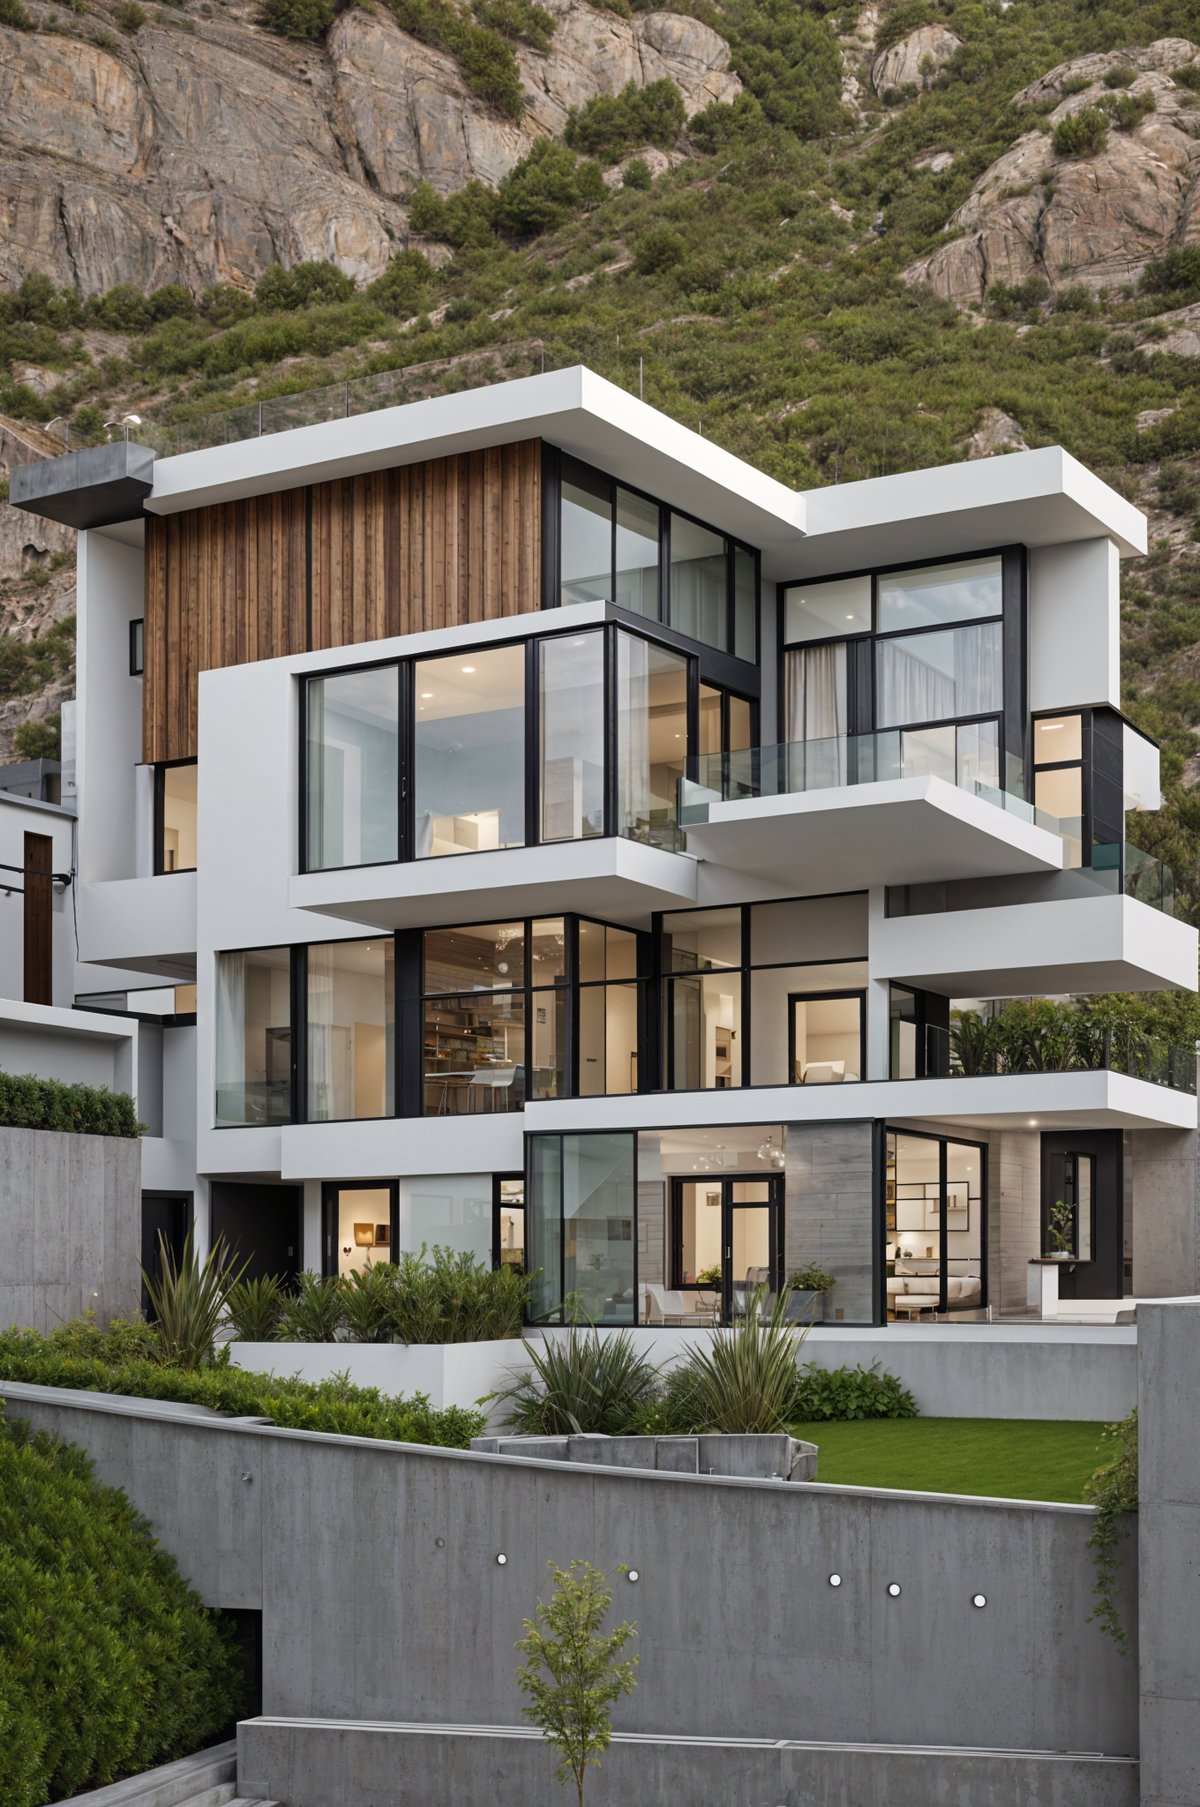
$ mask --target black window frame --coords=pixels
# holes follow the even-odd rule
[[[847,736],[916,732],[942,727],[961,727],[997,722],[1000,787],[1006,790],[1010,757],[1021,759],[1023,797],[1033,795],[1030,765],[1031,729],[1028,708],[1027,648],[1028,555],[1025,545],[1011,543],[936,556],[790,578],[776,584],[777,722],[786,722],[786,656],[789,651],[836,644],[847,646]],[[1001,628],[1001,704],[997,711],[908,723],[892,728],[878,728],[876,647],[884,641],[998,623]],[[879,580],[890,575],[987,558],[1001,560],[1001,608],[998,614],[961,621],[879,631]],[[803,641],[789,641],[786,631],[786,591],[802,585],[861,578],[871,580],[871,626],[850,635],[830,634]]]
[[[638,1165],[640,1150],[640,1132],[638,1128],[615,1127],[609,1128],[523,1131],[523,1147],[526,1194],[526,1251],[529,1255],[529,1227],[530,1181],[532,1172],[531,1145],[534,1140],[557,1142],[559,1149],[559,1166],[560,1180],[565,1168],[562,1151],[565,1140],[597,1136],[629,1138],[633,1147],[633,1180],[630,1215],[632,1258],[632,1319],[612,1319],[611,1328],[634,1327],[643,1322],[640,1274]],[[565,1300],[567,1292],[565,1280],[566,1237],[559,1238],[558,1292],[561,1301]],[[554,1317],[530,1318],[531,1323],[565,1323],[561,1302]],[[604,1328],[605,1319],[598,1322]]]
[[[397,1178],[374,1178],[376,1179],[324,1180],[321,1189],[321,1268],[323,1278],[333,1278],[339,1274],[335,1216],[337,1195],[343,1190],[386,1190],[389,1195],[389,1224],[390,1248],[387,1260],[394,1260],[398,1240],[399,1224],[399,1182]]]
[[[888,1299],[886,1283],[888,1275],[886,1206],[887,1152],[889,1137],[902,1135],[939,1143],[939,1188],[942,1199],[946,1196],[948,1144],[977,1149],[980,1159],[980,1194],[981,1212],[979,1261],[981,1289],[980,1299],[965,1309],[986,1310],[990,1287],[989,1265],[990,1167],[990,1145],[969,1135],[918,1129],[886,1122],[882,1124],[879,1190],[881,1209],[876,1233],[879,1286],[877,1305],[880,1324],[887,1325]],[[950,1312],[947,1288],[947,1242],[949,1227],[943,1209],[939,1226],[937,1262],[939,1273],[938,1303],[932,1309],[947,1316]]]
[[[299,1043],[302,1037],[305,1005],[305,987],[298,982],[296,953],[305,944],[277,943],[259,943],[215,950],[214,961],[218,963],[227,955],[235,953],[249,954],[273,952],[286,952],[288,956],[289,1040],[289,1113],[286,1123],[274,1122],[263,1124],[222,1124],[217,1122],[215,1079],[212,1090],[212,1128],[219,1133],[293,1126],[304,1121],[298,1110],[303,1101],[302,1071]],[[214,966],[214,995],[219,982],[217,970]],[[216,1038],[214,1033],[214,1055],[216,1051]]]
[[[143,677],[145,668],[144,651],[144,616],[129,620],[129,676],[134,677]]]
[[[542,483],[543,532],[542,541],[542,609],[548,611],[564,606],[561,583],[561,489],[565,465],[578,472],[597,486],[607,488],[610,514],[610,587],[614,593],[606,602],[626,620],[658,626],[676,637],[688,651],[703,646],[742,666],[757,670],[761,663],[762,641],[761,614],[762,580],[760,551],[732,534],[564,450],[543,442]],[[670,519],[673,514],[719,536],[725,543],[725,643],[722,647],[684,634],[671,621],[670,574]],[[616,602],[616,490],[623,489],[658,510],[658,615],[652,618],[624,608]],[[753,654],[748,658],[736,653],[736,602],[735,547],[754,560],[756,600]]]
[[[825,992],[791,992],[787,993],[788,1023],[788,1084],[800,1086],[805,1082],[795,1079],[796,1056],[795,1039],[795,1005],[801,1003],[852,999],[859,1002],[859,1056],[860,1074],[852,1083],[866,1082],[867,1022],[867,988],[849,988]],[[834,962],[823,962],[819,964],[837,964]],[[755,970],[771,970],[769,967]]]
[[[166,876],[170,877],[197,872],[198,866],[167,868],[164,862],[165,856],[164,840],[165,832],[165,774],[169,770],[190,766],[198,768],[198,759],[193,757],[167,761],[155,762],[153,769],[154,776],[153,793],[153,873],[155,877]]]
[[[506,1171],[494,1171],[493,1176],[492,1203],[492,1265],[494,1272],[501,1268],[501,1212],[505,1206],[502,1195],[503,1183],[520,1183],[522,1188],[522,1199],[520,1207],[522,1218],[522,1255],[521,1272],[526,1273],[527,1237],[525,1214],[526,1208],[525,1196],[527,1181],[524,1172]],[[508,1209],[514,1208],[509,1204]]]
[[[768,1212],[770,1293],[777,1295],[784,1279],[786,1256],[786,1193],[784,1173],[721,1173],[697,1176],[682,1174],[668,1176],[667,1246],[665,1254],[666,1289],[683,1292],[716,1291],[719,1295],[721,1321],[731,1322],[730,1281],[726,1271],[726,1234],[730,1226],[730,1212],[735,1209],[763,1209]],[[721,1279],[717,1285],[682,1279],[682,1223],[683,1189],[686,1184],[711,1182],[720,1190],[721,1242]],[[740,1183],[766,1183],[769,1197],[761,1204],[736,1203],[727,1196],[728,1189]]]
[[[1070,1262],[1087,1263],[1096,1260],[1097,1232],[1097,1195],[1098,1163],[1095,1151],[1083,1150],[1057,1151],[1049,1150],[1042,1155],[1044,1172],[1052,1163],[1062,1162],[1064,1202],[1069,1202],[1072,1215],[1072,1245],[1069,1252],[1058,1251],[1050,1248],[1049,1218],[1051,1206],[1048,1188],[1043,1184],[1041,1190],[1040,1233],[1040,1253],[1043,1260],[1063,1253]],[[1091,1170],[1089,1210],[1089,1254],[1081,1255],[1080,1248],[1079,1168],[1081,1162],[1086,1162]],[[1068,1201],[1065,1196],[1068,1190],[1074,1195]]]

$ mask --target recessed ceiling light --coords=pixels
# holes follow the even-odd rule
[[[422,700],[432,700],[434,693],[428,692],[420,693]]]
[[[462,673],[465,675],[469,675],[474,674],[476,669],[474,666],[469,665],[461,668]]]
[[[1061,722],[1052,722],[1048,723],[1042,723],[1038,724],[1040,731],[1045,732],[1059,731],[1065,725]]]

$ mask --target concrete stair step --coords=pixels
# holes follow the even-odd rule
[[[180,1759],[138,1776],[74,1798],[70,1807],[185,1807],[196,1807],[197,1802],[206,1807],[225,1807],[236,1795],[236,1742],[232,1740],[190,1757]],[[218,1797],[213,1790],[223,1790]]]
[[[237,1795],[236,1779],[218,1781],[211,1786],[185,1796],[176,1803],[174,1807],[229,1807]]]

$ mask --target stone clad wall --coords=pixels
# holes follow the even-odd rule
[[[137,1140],[0,1127],[0,1326],[20,1325],[47,1332],[66,1320],[93,1309],[101,1319],[136,1309],[140,1297],[141,1145]]]
[[[784,1246],[787,1272],[814,1260],[836,1276],[836,1287],[826,1300],[826,1320],[869,1324],[876,1317],[874,1271],[875,1252],[873,1132],[869,1120],[844,1124],[787,1127]]]

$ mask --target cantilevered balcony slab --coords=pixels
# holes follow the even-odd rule
[[[890,918],[875,925],[871,953],[872,976],[905,982],[958,997],[1001,997],[1171,988],[1197,990],[1198,931],[1146,904],[1119,894]]]
[[[708,803],[708,821],[687,827],[688,852],[753,876],[771,879],[802,894],[1012,873],[1050,873],[1063,868],[1062,841],[1055,833],[937,776],[920,776]]]
[[[84,883],[79,904],[79,957],[82,962],[113,966],[144,973],[172,983],[196,978],[197,920],[197,873],[183,871],[158,876]]]
[[[154,450],[125,439],[14,467],[11,477],[11,503],[28,512],[80,530],[98,528],[140,518],[144,502],[153,488]]]
[[[769,1086],[711,1091],[659,1093],[627,1097],[549,1100],[526,1105],[523,1128],[530,1133],[599,1130],[659,1131],[745,1125],[812,1124],[873,1120],[904,1124],[987,1129],[1022,1128],[1196,1128],[1198,1102],[1194,1094],[1108,1070],[1016,1075],[958,1077],[820,1085]]]
[[[280,1133],[280,1178],[287,1180],[323,1179],[334,1173],[341,1181],[372,1180],[400,1173],[424,1175],[518,1171],[523,1167],[523,1113],[486,1111],[469,1114],[448,1114],[416,1118],[283,1126]]]
[[[290,879],[288,904],[319,914],[390,930],[442,923],[492,920],[575,911],[635,926],[648,926],[653,911],[686,907],[696,901],[696,860],[616,836],[530,848],[508,849],[301,875]]]

